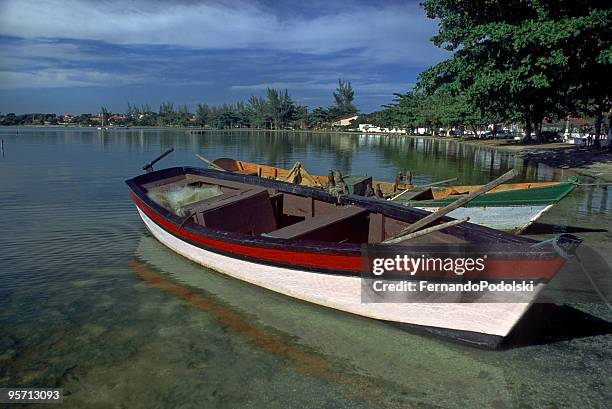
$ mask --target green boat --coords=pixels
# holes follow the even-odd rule
[[[488,193],[480,196],[469,202],[463,207],[454,210],[447,215],[459,219],[469,217],[471,222],[506,231],[520,232],[538,219],[547,211],[573,191],[576,185],[572,183],[550,182],[546,183],[532,183],[504,184]],[[472,186],[457,186],[442,188],[429,188],[420,190],[416,188],[396,200],[400,203],[429,211],[434,211],[451,203],[474,190],[478,189],[480,185]]]

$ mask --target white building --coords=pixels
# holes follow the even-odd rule
[[[351,124],[351,121],[356,120],[358,117],[357,113],[353,115],[347,116],[340,118],[331,125],[338,126],[347,126]]]
[[[406,134],[406,130],[405,129],[397,128],[383,128],[369,124],[360,124],[358,128],[359,132],[374,133],[393,133]]]

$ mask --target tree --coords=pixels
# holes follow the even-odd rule
[[[308,123],[312,126],[318,127],[322,127],[324,123],[328,122],[331,118],[330,117],[329,112],[326,108],[322,107],[317,107],[308,114]]]
[[[350,81],[345,82],[339,78],[337,87],[333,94],[336,104],[335,108],[338,110],[334,113],[339,117],[349,115],[357,113],[357,108],[353,105],[354,93]]]
[[[266,128],[267,123],[269,122],[267,104],[263,98],[252,95],[248,101],[245,109],[251,125],[258,128]]]
[[[196,114],[196,121],[200,126],[204,126],[208,123],[211,111],[210,107],[206,104],[199,104],[197,105]]]
[[[306,106],[302,105],[295,106],[291,120],[295,128],[303,128],[307,126],[308,120],[308,110]]]
[[[182,127],[187,127],[189,124],[189,120],[191,115],[189,112],[187,105],[183,104],[184,105],[179,105],[176,115],[176,124]]]
[[[106,107],[105,106],[101,106],[100,110],[101,112],[102,126],[106,123],[107,123],[110,113]]]
[[[453,56],[421,74],[420,81],[423,88],[430,94],[444,85],[480,111],[482,117],[501,118],[508,121],[522,120],[525,125],[526,139],[530,139],[533,130],[539,140],[542,121],[545,117],[557,118],[565,116],[568,112],[583,111],[587,105],[594,104],[600,113],[610,101],[610,82],[607,77],[612,61],[612,47],[609,42],[612,12],[604,0],[591,0],[577,2],[570,0],[535,0],[516,2],[497,0],[475,2],[464,0],[426,0],[422,5],[430,18],[439,20],[439,33],[431,39],[437,46],[454,52]]]
[[[138,121],[140,118],[141,113],[139,108],[135,105],[130,104],[130,102],[127,102],[126,116],[128,120],[134,121]]]
[[[280,124],[282,128],[286,128],[293,117],[295,112],[295,106],[293,101],[286,88],[283,93],[279,93],[279,112]]]
[[[280,100],[279,91],[271,88],[267,88],[267,101],[266,108],[267,106],[268,115],[271,119],[271,128],[278,129],[280,124],[280,114],[281,110],[280,106],[281,104]]]
[[[271,123],[271,128],[276,129],[282,129],[286,128],[293,117],[296,107],[286,88],[284,91],[268,88],[267,91],[267,100],[265,104],[265,110]]]

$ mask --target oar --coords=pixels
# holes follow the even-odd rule
[[[208,164],[212,167],[218,170],[222,171],[226,171],[228,170],[224,169],[210,161],[202,156],[198,154],[196,154],[197,157]]]
[[[457,177],[453,178],[452,178],[444,180],[431,183],[422,185],[418,185],[414,187],[421,188],[431,187],[435,186],[452,182],[457,180]]]
[[[516,176],[517,174],[516,170],[513,169],[491,182],[446,206],[415,222],[399,233],[396,237],[402,236],[419,230],[458,208],[464,205],[479,196],[491,190]]]
[[[450,227],[469,221],[469,217],[462,219],[454,220],[411,233],[405,233],[383,241],[384,244],[396,244],[403,241],[411,239]]]
[[[427,188],[442,184],[448,183],[457,180],[457,178],[450,178],[452,179],[448,179],[440,181],[422,185],[417,185],[412,189],[406,189],[401,192],[395,196],[389,199],[387,199],[392,201],[397,199],[404,195],[405,193],[414,191],[415,188]]]
[[[170,148],[162,154],[150,162],[148,164],[144,165],[142,169],[146,171],[146,173],[154,172],[153,171],[153,165],[174,151],[174,148]]]

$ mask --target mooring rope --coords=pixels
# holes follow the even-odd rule
[[[612,306],[605,296],[600,290],[586,269],[582,261],[578,256],[578,255],[574,253],[574,255],[580,266],[583,272],[590,282],[592,286],[598,295],[601,299],[606,305],[611,312],[612,310]]]
[[[605,182],[601,183],[573,183],[577,186],[605,186],[612,185],[612,182]]]
[[[578,255],[575,248],[571,248],[566,251],[563,247],[558,244],[559,237],[553,237],[553,238],[536,243],[531,247],[539,247],[546,244],[551,244],[555,252],[566,259],[575,258],[580,266],[583,272],[589,281],[595,291],[600,298],[608,308],[612,312],[612,306],[605,296],[601,291],[585,267],[584,264]]]

